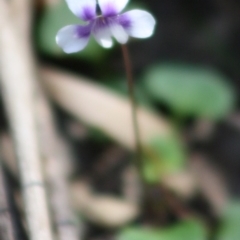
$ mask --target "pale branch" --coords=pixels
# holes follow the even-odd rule
[[[32,68],[31,59],[28,53],[24,52],[25,46],[24,38],[19,35],[7,5],[6,1],[0,0],[0,61],[0,75],[2,95],[7,115],[11,129],[16,152],[21,180],[21,184],[24,198],[24,204],[29,236],[31,240],[53,240],[50,224],[46,194],[43,181],[40,153],[38,145],[34,104],[34,81],[36,77]]]
[[[48,183],[50,187],[50,195],[49,193],[52,209],[53,209],[55,225],[56,225],[58,238],[61,240],[80,240],[81,229],[75,217],[71,207],[69,196],[69,186],[67,182],[67,163],[70,159],[61,143],[61,138],[56,131],[53,118],[50,107],[47,100],[43,94],[39,92],[37,100],[37,104],[36,108],[38,112],[38,124],[40,140],[40,144],[42,151],[43,156],[45,159]]]
[[[60,239],[79,239],[80,232],[74,220],[74,215],[71,209],[69,201],[69,195],[67,191],[68,185],[67,187],[66,176],[63,174],[65,169],[62,165],[61,157],[55,155],[60,150],[57,149],[58,141],[52,120],[51,113],[47,100],[41,90],[41,87],[35,81],[38,90],[36,100],[37,105],[36,108],[39,117],[37,117],[39,130],[40,141],[41,147],[41,151],[45,158],[47,166],[52,166],[48,171],[48,176],[49,184],[51,188],[50,197],[52,201],[52,207],[55,215],[54,218],[57,227],[58,233]],[[30,46],[31,46],[29,35],[30,35],[30,20],[31,18],[30,13],[32,1],[28,0],[12,0],[11,10],[14,14],[14,20],[18,30],[18,34],[23,36],[25,45],[23,50],[32,57]],[[36,66],[32,65],[33,70]],[[30,63],[33,64],[33,59]]]
[[[17,240],[12,219],[12,216],[8,201],[7,191],[6,189],[5,178],[4,173],[2,168],[1,159],[0,160],[0,239],[5,240]]]

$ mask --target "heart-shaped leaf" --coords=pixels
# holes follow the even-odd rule
[[[144,77],[144,84],[148,91],[154,99],[168,105],[177,115],[182,117],[189,116],[193,116],[211,119],[218,119],[227,115],[233,107],[234,103],[234,92],[229,83],[229,80],[218,72],[206,68],[189,65],[179,64],[160,64],[150,69]]]
[[[118,240],[206,240],[207,238],[207,233],[205,227],[199,222],[191,220],[188,221],[182,222],[172,227],[165,229],[146,229],[138,227],[134,227],[125,229],[121,231],[117,239]]]

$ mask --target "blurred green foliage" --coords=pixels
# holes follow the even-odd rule
[[[118,237],[117,240],[206,240],[207,238],[207,233],[205,228],[200,222],[192,220],[187,220],[189,221],[181,222],[179,223],[174,226],[164,229],[146,229],[138,227],[133,227],[124,229],[120,232]]]
[[[229,80],[217,72],[206,68],[190,65],[169,63],[171,64],[162,64],[156,65],[148,70],[144,77],[144,84],[151,97],[157,101],[167,104],[179,118],[191,116],[216,120],[224,117],[231,111],[234,105],[234,92],[229,83]]]
[[[171,134],[173,135],[166,136],[165,138],[161,137],[156,137],[148,144],[150,152],[148,150],[145,155],[145,162],[144,171],[145,177],[147,182],[152,183],[158,183],[163,176],[174,173],[183,169],[185,165],[187,159],[184,147],[181,142],[177,135]]]
[[[206,227],[200,221],[194,220],[188,220],[186,221],[180,222],[172,226],[167,228],[163,228],[159,229],[155,228],[130,227],[124,229],[119,232],[117,240],[179,240],[209,240],[209,234]],[[229,204],[222,218],[219,230],[214,234],[213,239],[220,240],[240,240],[240,201],[236,201]]]
[[[240,238],[240,202],[235,201],[235,202],[230,203],[225,212],[221,223],[219,231],[217,235],[217,240],[239,240]]]

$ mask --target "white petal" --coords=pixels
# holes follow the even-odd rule
[[[87,21],[92,19],[96,17],[96,4],[97,4],[96,0],[66,0],[67,4],[70,9],[75,15],[83,20]]]
[[[59,30],[58,34],[57,32],[56,40],[57,44],[62,48],[64,52],[69,53],[74,53],[80,51],[84,49],[88,43],[90,35],[90,30],[88,35],[88,31],[87,26],[69,25],[71,26],[67,26]],[[83,30],[83,34],[81,34],[81,30]]]
[[[112,34],[117,41],[121,44],[125,44],[128,40],[128,35],[125,30],[121,25],[117,24],[110,24],[110,29]]]
[[[133,10],[123,14],[119,17],[121,23],[121,19],[124,19],[125,23],[127,23],[125,27],[123,23],[122,25],[130,36],[138,38],[147,38],[151,36],[152,36],[156,22],[153,16],[149,13],[145,11],[141,10]]]
[[[110,29],[108,27],[104,27],[102,28],[96,28],[93,32],[93,34],[96,40],[102,47],[107,48],[111,48],[113,45],[113,41],[112,41]]]
[[[99,5],[104,16],[116,15],[117,14],[121,12],[125,7],[129,1],[130,0],[98,0],[99,4]]]

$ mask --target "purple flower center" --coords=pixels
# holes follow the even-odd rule
[[[112,24],[119,24],[125,29],[126,29],[130,28],[132,24],[131,19],[126,14],[120,15],[118,15],[112,11],[110,7],[107,13],[108,14],[106,17],[106,12],[104,12],[104,15],[97,16],[96,17],[94,12],[90,11],[88,11],[92,9],[86,8],[85,7],[84,16],[87,20],[88,19],[89,24],[84,26],[78,26],[76,29],[76,37],[79,38],[89,37],[92,31],[95,32],[100,31],[98,30],[106,28],[105,29],[109,28]]]
[[[110,23],[109,18],[106,18],[102,16],[97,17],[95,20],[94,19],[91,23],[91,28],[93,32],[96,32],[100,30],[101,29],[105,29],[103,28],[107,29],[108,28]]]

